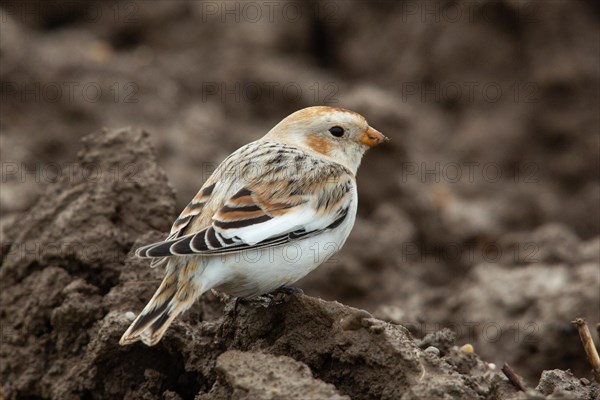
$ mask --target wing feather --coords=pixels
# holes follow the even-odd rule
[[[290,146],[269,144],[270,151],[259,157],[252,157],[252,152],[246,151],[246,159],[236,161],[233,155],[223,162],[174,223],[171,233],[165,241],[144,246],[135,253],[140,257],[154,258],[153,264],[171,256],[195,254],[204,255],[213,255],[281,245],[335,228],[343,222],[347,215],[355,183],[353,174],[341,165],[323,161]],[[236,166],[241,173],[249,165],[263,172],[243,181],[241,188],[235,174],[231,174],[231,166]],[[282,146],[281,152],[276,150]]]

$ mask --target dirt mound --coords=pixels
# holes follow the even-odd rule
[[[243,303],[235,313],[232,301],[224,302],[208,294],[183,317],[175,322],[162,342],[152,349],[139,344],[121,347],[117,341],[134,316],[130,311],[139,311],[159,282],[161,271],[149,269],[145,263],[128,256],[133,245],[159,238],[169,227],[174,211],[174,193],[158,164],[147,133],[136,129],[104,130],[86,137],[73,175],[49,187],[27,216],[9,226],[0,274],[2,285],[0,294],[2,337],[0,377],[6,399],[37,398],[53,399],[116,398],[214,399],[228,397],[239,399],[343,398],[422,399],[449,398],[518,399],[516,390],[493,365],[488,364],[466,348],[460,350],[454,343],[454,334],[448,330],[432,333],[419,341],[406,328],[373,317],[366,311],[301,295],[277,297],[269,308]],[[599,387],[557,370],[545,372],[537,390],[529,393],[530,398],[541,398],[552,393],[591,399],[599,395]],[[94,180],[84,171],[100,171]]]
[[[182,397],[257,394],[262,384],[248,371],[233,371],[248,361],[231,350],[261,354],[287,371],[294,363],[276,357],[287,356],[310,367],[313,379],[333,384],[338,394],[356,397],[366,383],[344,371],[330,340],[323,361],[303,357],[255,338],[262,345],[238,349],[224,331],[243,336],[242,322],[263,310],[243,309],[236,323],[222,304],[209,296],[178,322],[163,347],[119,349],[114,342],[126,323],[123,311],[139,312],[158,284],[162,273],[129,256],[130,248],[164,238],[176,213],[188,202],[218,163],[237,148],[263,135],[287,114],[318,103],[357,110],[393,141],[368,152],[358,173],[359,207],[357,221],[344,249],[298,284],[306,294],[366,310],[377,319],[407,328],[423,352],[431,345],[468,380],[480,375],[487,388],[489,371],[455,357],[453,346],[471,343],[482,360],[500,365],[507,360],[532,389],[538,381],[542,393],[573,388],[572,399],[594,392],[576,378],[592,376],[571,320],[582,315],[592,326],[600,320],[600,206],[600,117],[599,3],[590,1],[377,1],[183,2],[25,0],[2,3],[0,31],[0,155],[2,171],[0,198],[1,271],[0,379],[9,398],[121,397]],[[301,298],[287,300],[302,310],[311,304],[334,321],[351,311]],[[151,137],[137,130],[112,130],[86,138],[79,162],[80,138],[103,126],[120,127],[132,125],[153,133]],[[332,392],[300,371],[294,376],[314,389],[315,397]],[[502,379],[490,398],[511,398],[515,389]],[[297,312],[284,302],[275,313],[285,320],[284,312]],[[337,332],[320,329],[325,338],[340,338]],[[266,384],[281,387],[277,373]],[[198,338],[203,348],[187,349]],[[324,369],[331,349],[331,372]],[[263,18],[250,18],[258,6]],[[292,397],[295,385],[281,392]],[[172,190],[157,162],[166,170]]]

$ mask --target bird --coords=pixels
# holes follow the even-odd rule
[[[165,276],[154,295],[122,336],[119,342],[123,346],[141,340],[145,345],[152,346],[159,342],[175,318],[191,307],[198,297],[211,289],[242,299],[251,299],[291,285],[305,276],[340,250],[352,230],[356,217],[358,202],[356,175],[363,156],[368,149],[389,140],[385,135],[370,126],[365,118],[356,112],[337,107],[313,106],[296,111],[283,119],[264,136],[236,150],[219,165],[175,221],[167,238],[163,241],[146,245],[135,251],[137,257],[152,259],[150,267],[165,266]]]

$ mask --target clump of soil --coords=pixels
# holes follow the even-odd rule
[[[481,359],[499,366],[507,360],[531,390],[538,384],[543,395],[573,387],[575,399],[595,392],[576,378],[592,378],[572,320],[582,316],[593,326],[600,321],[600,207],[600,123],[599,3],[558,1],[429,2],[281,1],[258,21],[230,14],[222,1],[214,13],[207,2],[47,1],[3,2],[0,29],[0,131],[2,170],[0,197],[1,270],[0,380],[7,396],[52,398],[141,396],[170,398],[252,393],[260,386],[249,371],[230,372],[247,361],[218,357],[231,349],[291,358],[308,366],[314,379],[333,384],[340,395],[357,396],[336,365],[341,350],[332,351],[332,372],[282,348],[275,354],[266,346],[240,350],[212,332],[234,324],[223,304],[208,296],[176,324],[162,347],[119,349],[113,342],[125,325],[123,311],[138,312],[157,286],[162,273],[128,256],[131,248],[164,238],[176,213],[184,207],[218,163],[238,147],[260,137],[288,113],[318,103],[357,110],[393,141],[366,154],[357,178],[360,200],[358,219],[344,249],[298,284],[306,294],[364,309],[380,320],[407,328],[422,352],[448,359],[463,374],[478,376],[452,349],[470,342]],[[176,335],[184,328],[203,341],[200,356],[182,351],[184,339]],[[140,130],[112,130],[86,138],[79,163],[80,138],[102,126],[119,127],[132,125],[153,133],[149,138]],[[503,376],[490,398],[518,396]],[[297,373],[298,380],[312,386],[305,372]],[[362,326],[361,319],[350,319],[343,326]],[[298,10],[298,18],[290,19],[283,10]],[[287,370],[293,363],[271,360]],[[330,392],[318,384],[313,394]],[[231,2],[231,8],[241,9],[244,2]],[[293,386],[281,393],[292,397]],[[285,312],[297,312],[283,302]]]
[[[161,343],[151,348],[138,343],[121,348],[117,340],[131,321],[129,311],[139,311],[157,286],[162,272],[148,268],[145,262],[130,257],[130,248],[160,237],[168,229],[174,213],[174,195],[145,132],[137,129],[102,130],[84,138],[74,176],[49,186],[29,213],[6,228],[7,239],[1,268],[0,317],[2,336],[0,375],[4,397],[8,399],[41,398],[47,399],[112,398],[218,399],[226,397],[238,399],[369,399],[424,399],[446,398],[465,399],[570,398],[593,399],[600,394],[599,386],[562,370],[545,371],[537,388],[521,395],[496,368],[465,347],[459,348],[451,330],[436,331],[418,340],[403,326],[375,318],[363,310],[303,295],[277,296],[269,307],[244,303],[234,312],[233,301],[224,302],[209,294],[173,325]],[[92,165],[102,173],[94,180],[81,172]],[[106,171],[129,171],[117,176]],[[469,304],[469,292],[464,293],[465,304]]]

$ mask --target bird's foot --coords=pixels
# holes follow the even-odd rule
[[[304,294],[303,290],[299,288],[290,286],[281,286],[273,292],[271,293],[276,294],[280,293],[284,294],[289,295],[300,294],[298,295]]]
[[[237,317],[239,305],[239,304],[244,300],[236,296],[233,309],[233,318],[236,319]]]
[[[256,308],[260,307],[267,308],[275,304],[281,304],[283,300],[278,294],[286,295],[290,295],[303,294],[303,290],[299,288],[288,286],[282,286],[270,293],[262,295],[248,299],[236,297],[234,305],[233,312],[234,317],[237,316],[237,312],[240,304],[245,304],[250,305]]]
[[[272,304],[274,300],[274,296],[270,294],[265,294],[251,299],[250,302],[256,307],[260,307],[267,308]]]
[[[267,295],[263,295],[248,299],[236,297],[233,310],[234,316],[237,316],[237,312],[240,304],[244,304],[252,306],[256,308],[260,307],[267,308],[272,304],[274,296],[270,294],[265,294]]]

